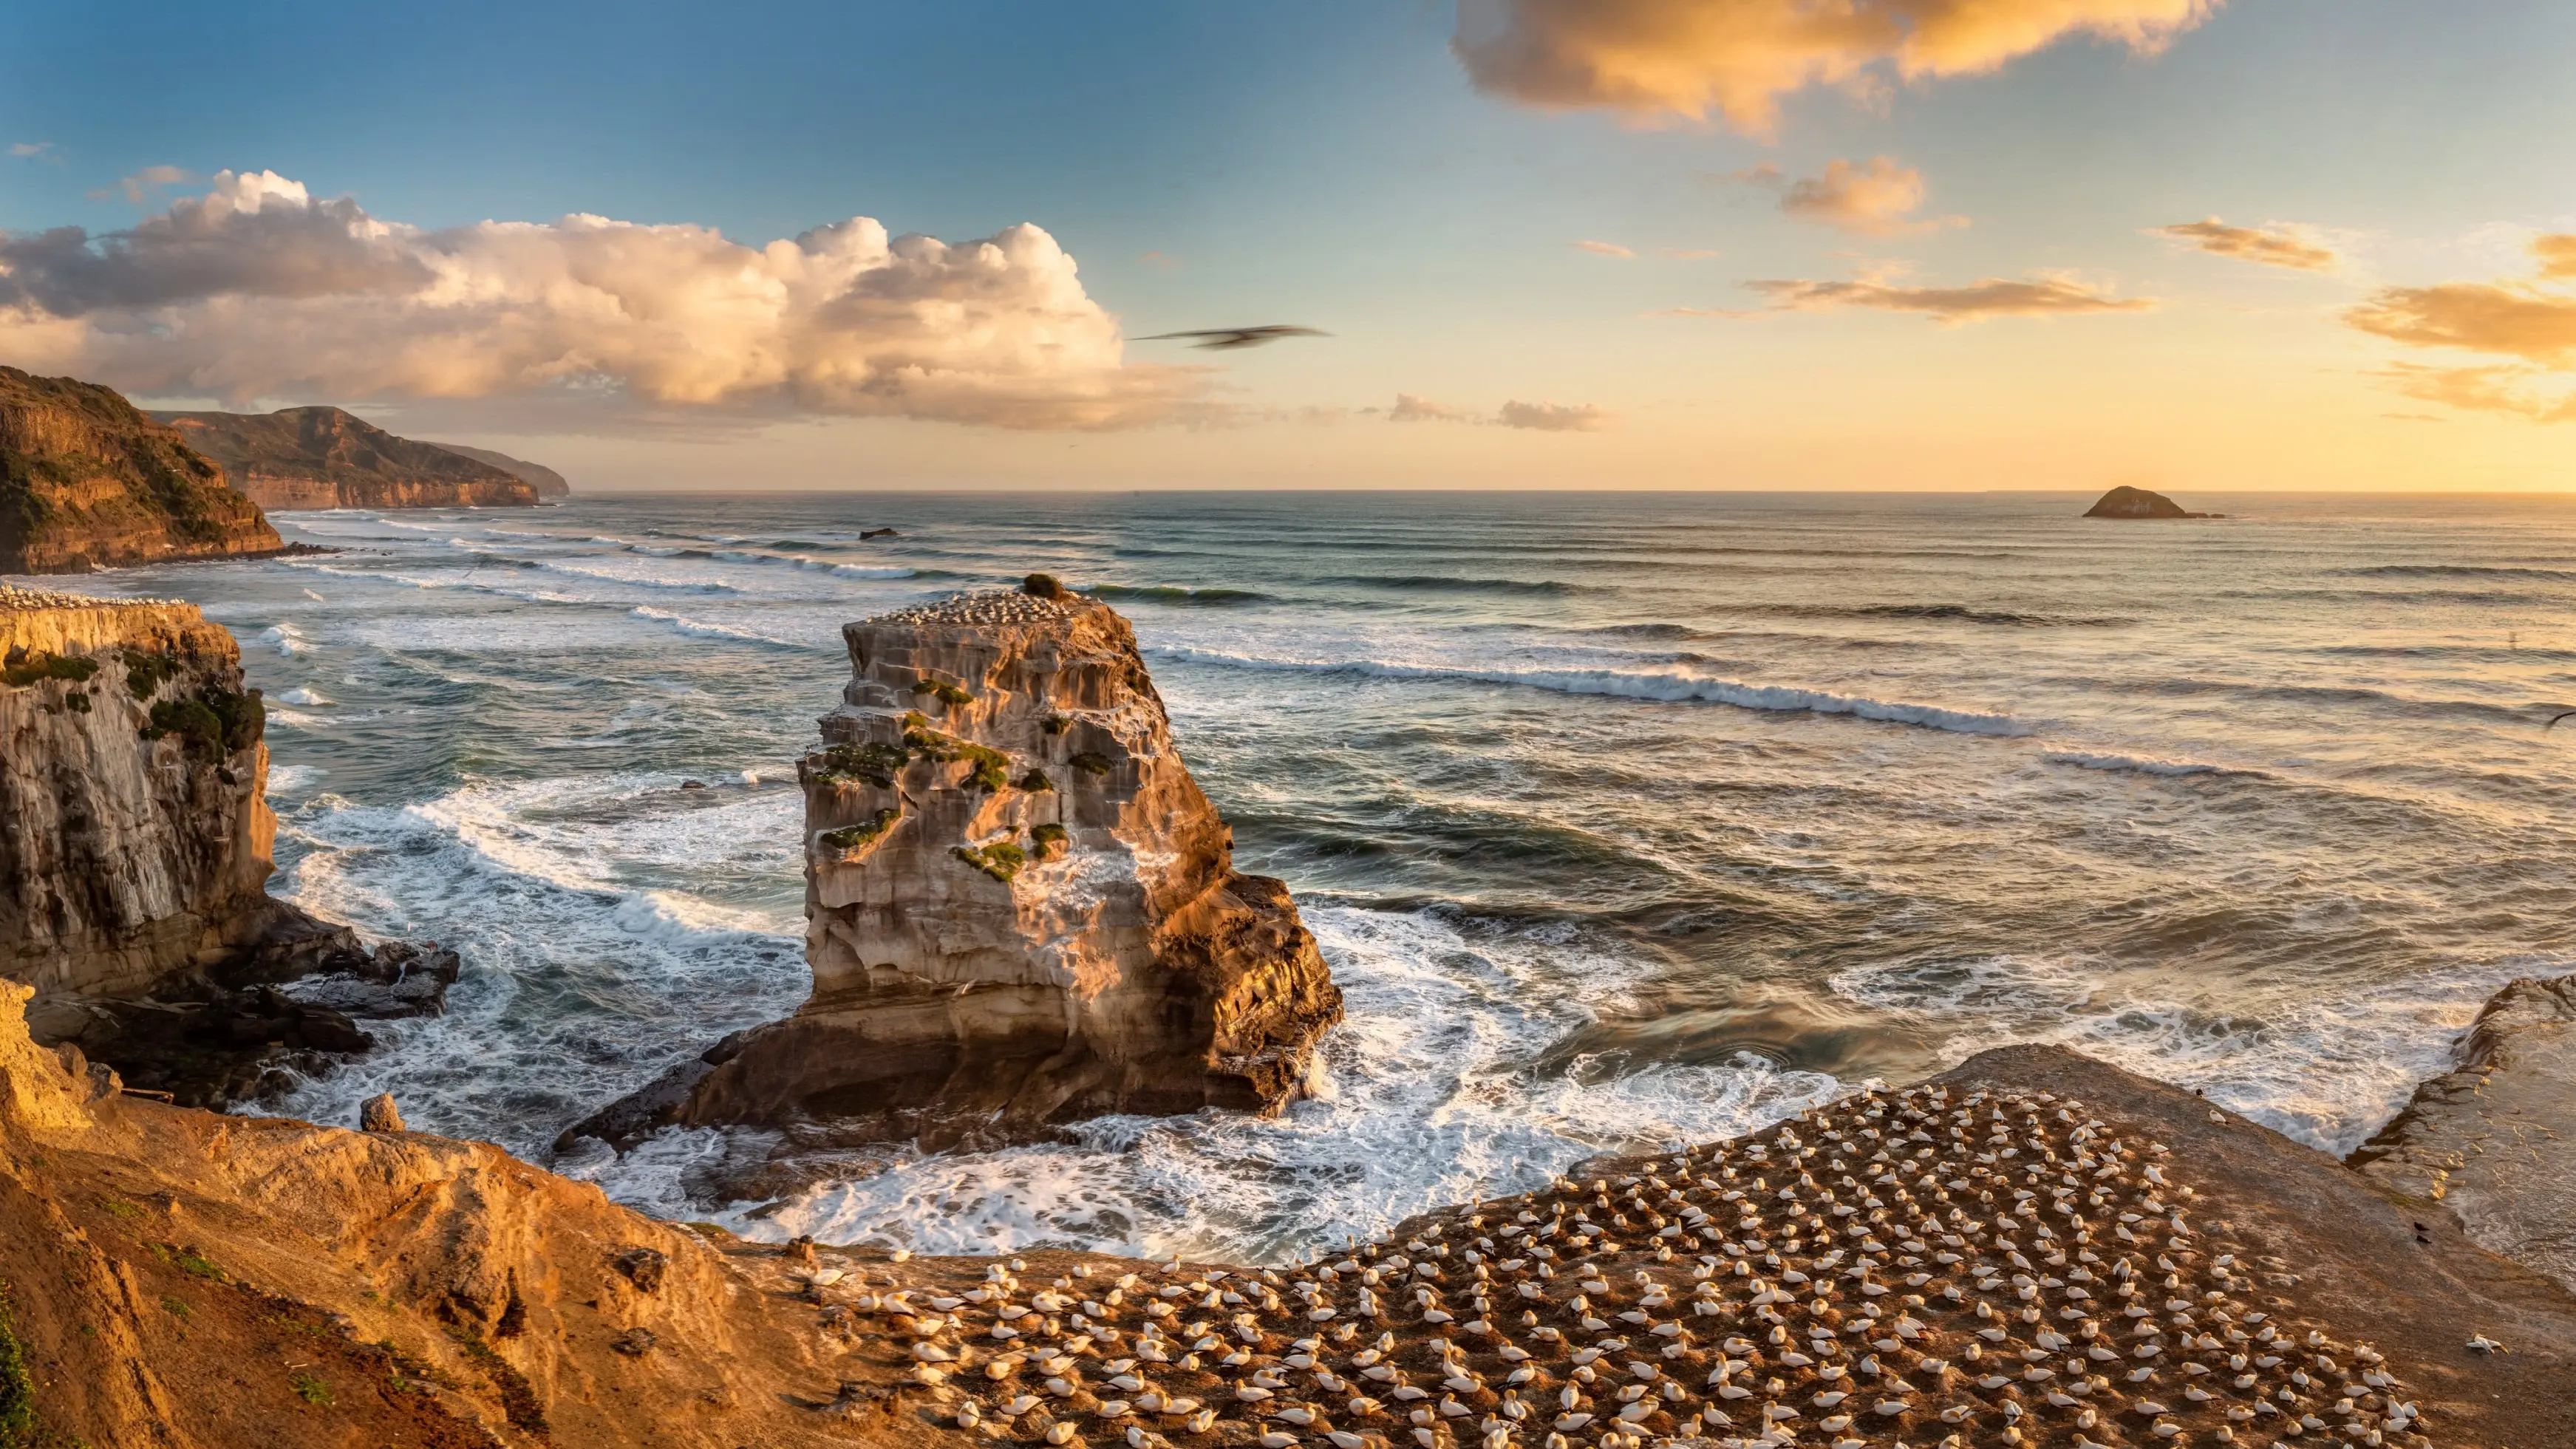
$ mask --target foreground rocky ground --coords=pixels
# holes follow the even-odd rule
[[[1685,1436],[1809,1445],[2347,1443],[2538,1447],[2576,1443],[2576,1297],[2468,1242],[2451,1222],[2401,1213],[2358,1173],[2185,1094],[2050,1048],[2001,1049],[1916,1090],[1859,1098],[1737,1142],[1595,1164],[1544,1193],[1453,1208],[1322,1263],[1267,1271],[1062,1254],[900,1261],[881,1251],[773,1247],[645,1218],[480,1143],[212,1115],[121,1095],[106,1072],[26,1039],[18,987],[0,987],[0,1266],[12,1328],[0,1355],[0,1413],[32,1411],[36,1443],[111,1445],[928,1445],[944,1443],[1529,1445],[1646,1443]]]

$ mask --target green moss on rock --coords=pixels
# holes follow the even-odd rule
[[[859,823],[822,833],[820,839],[827,846],[846,853],[865,847],[884,835],[901,817],[901,812],[893,808],[880,808],[871,821]]]
[[[955,847],[951,854],[998,882],[1009,884],[1026,862],[1028,854],[1018,845],[1005,841],[981,847],[963,846]]]
[[[67,656],[41,652],[29,655],[13,650],[14,657],[0,671],[0,683],[12,687],[27,687],[42,681],[59,680],[80,683],[91,679],[101,667],[96,660],[79,656]]]

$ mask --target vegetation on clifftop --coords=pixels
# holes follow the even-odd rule
[[[278,549],[283,544],[254,503],[227,487],[223,469],[186,445],[174,431],[154,422],[111,389],[73,379],[37,377],[17,368],[0,367],[0,500],[0,573],[55,573],[173,558],[218,556]]]

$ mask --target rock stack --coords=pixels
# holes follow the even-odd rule
[[[808,950],[814,993],[794,1017],[740,1034],[572,1131],[624,1143],[664,1123],[826,1123],[837,1140],[1000,1141],[1039,1135],[1048,1124],[1108,1113],[1179,1114],[1210,1106],[1269,1113],[1301,1093],[1317,1036],[1340,1017],[1340,997],[1282,882],[1233,871],[1230,831],[1184,767],[1128,624],[1109,607],[1036,577],[1027,590],[962,596],[845,626],[854,677],[799,769],[806,796]]]

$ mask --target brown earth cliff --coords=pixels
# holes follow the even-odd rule
[[[0,367],[0,573],[47,574],[184,559],[228,557],[279,551],[283,543],[256,504],[227,488],[222,470],[110,389],[72,379],[37,377],[16,368]]]

